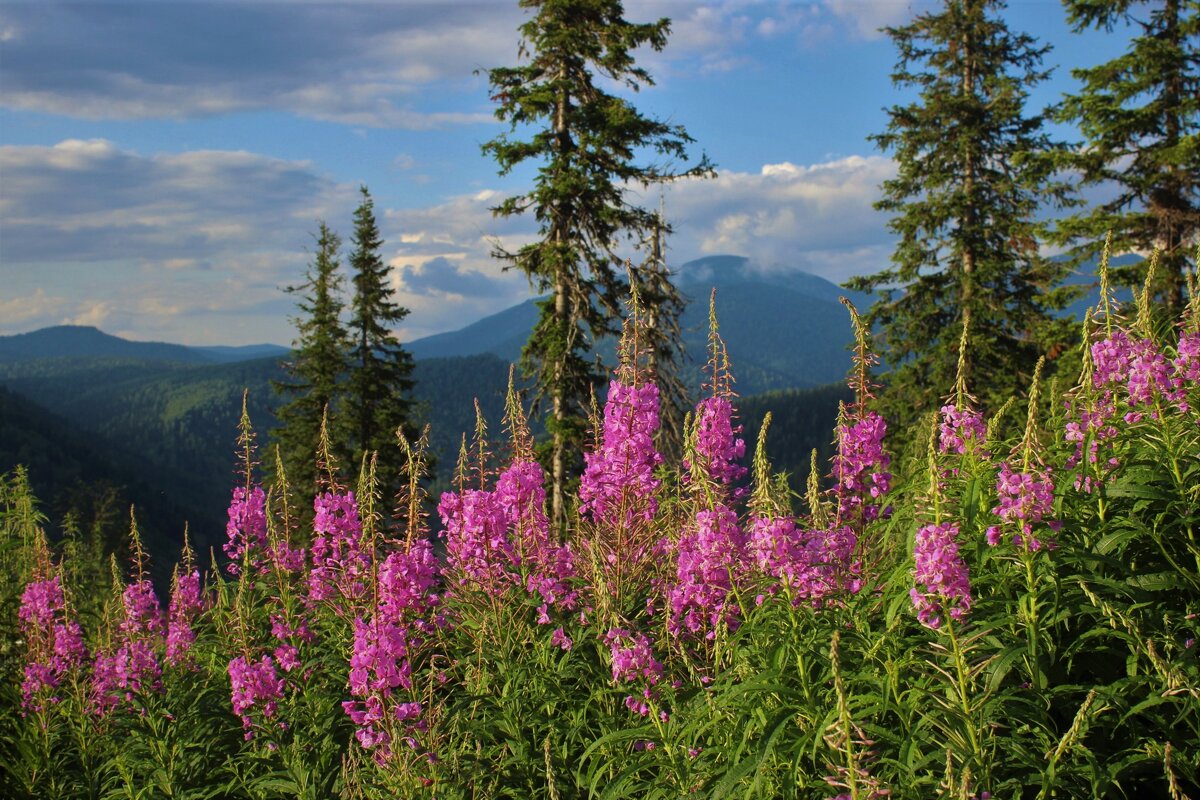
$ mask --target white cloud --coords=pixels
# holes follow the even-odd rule
[[[86,303],[76,315],[63,319],[63,324],[100,327],[106,323],[112,314],[113,310],[109,303],[101,301]]]
[[[139,337],[198,343],[290,342],[296,298],[281,293],[281,287],[300,283],[313,248],[312,232],[319,217],[347,234],[358,187],[330,180],[308,164],[243,152],[215,151],[142,155],[102,140],[68,140],[51,147],[1,146],[0,282],[15,298],[0,305],[0,325],[7,333],[64,320],[139,332]],[[748,255],[759,270],[805,269],[836,281],[883,266],[890,244],[882,215],[870,208],[882,181],[893,174],[893,164],[886,158],[855,156],[817,164],[773,163],[752,172],[725,171],[712,181],[687,180],[666,188],[666,210],[677,231],[669,243],[670,262],[676,265],[708,253]],[[508,192],[483,188],[422,208],[376,209],[398,302],[412,311],[400,333],[407,339],[456,328],[527,298],[531,289],[525,276],[492,256],[494,249],[514,251],[537,235],[533,215],[497,219],[490,211]],[[633,195],[633,201],[656,206],[658,198]]]
[[[39,287],[30,295],[12,297],[8,299],[0,299],[0,319],[6,327],[13,329],[52,324],[51,320],[57,318],[66,304],[64,297],[48,295],[44,288]]]
[[[855,156],[807,166],[785,163],[764,165],[757,173],[722,171],[716,179],[686,181],[671,187],[667,194],[667,214],[676,230],[671,242],[674,263],[709,254],[725,253],[749,256],[758,268],[767,270],[800,268],[838,282],[861,271],[874,271],[882,265],[873,249],[891,241],[884,229],[885,217],[872,209],[881,182],[894,174],[894,164],[887,158]]]
[[[887,34],[881,29],[906,23],[914,14],[914,6],[927,6],[931,4],[922,0],[842,0],[823,0],[824,7],[845,26],[853,36],[863,39],[879,39]]]

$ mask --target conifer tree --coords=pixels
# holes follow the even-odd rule
[[[646,244],[647,256],[640,267],[631,270],[631,279],[635,285],[645,312],[643,336],[647,350],[648,367],[659,385],[661,409],[657,446],[669,463],[683,458],[683,436],[685,419],[693,404],[686,386],[680,374],[686,354],[683,349],[680,319],[686,307],[686,301],[671,279],[671,272],[667,264],[664,237],[665,221],[661,208]]]
[[[1067,300],[1059,285],[1065,269],[1039,256],[1041,228],[1034,217],[1044,202],[1067,202],[1066,187],[1053,179],[1047,154],[1056,147],[1043,131],[1043,116],[1025,113],[1027,90],[1048,76],[1040,67],[1045,49],[1027,35],[1011,32],[997,12],[1004,4],[990,0],[948,0],[940,10],[919,15],[909,25],[886,29],[900,51],[892,82],[900,88],[916,88],[917,100],[890,108],[888,129],[871,138],[882,150],[893,152],[899,172],[883,184],[883,197],[875,207],[893,214],[888,228],[900,237],[888,269],[849,281],[849,288],[879,293],[865,320],[881,337],[881,354],[891,369],[881,401],[884,413],[903,429],[937,404],[945,387],[954,385],[959,334],[964,313],[969,313],[974,333],[969,350],[969,379],[984,406],[993,409],[1027,385],[1041,349],[1068,333],[1051,323],[1050,311]]]
[[[1141,30],[1121,56],[1102,64],[1073,72],[1083,86],[1078,94],[1067,96],[1057,117],[1076,124],[1085,138],[1083,146],[1063,157],[1062,164],[1078,171],[1083,186],[1107,183],[1117,186],[1116,197],[1063,221],[1057,232],[1063,241],[1076,243],[1079,259],[1097,256],[1111,230],[1113,253],[1161,249],[1155,297],[1165,304],[1169,317],[1174,320],[1183,308],[1186,266],[1191,244],[1200,232],[1200,3],[1187,0],[1168,0],[1164,2],[1065,0],[1068,18],[1076,32],[1095,27],[1111,31],[1121,22]],[[1141,275],[1128,275],[1129,280],[1141,283]]]
[[[637,243],[654,224],[656,214],[630,201],[629,185],[647,186],[684,175],[709,173],[707,159],[685,172],[674,172],[669,162],[686,159],[686,147],[692,140],[683,128],[643,115],[627,100],[604,90],[606,80],[635,91],[654,84],[646,69],[636,66],[632,52],[643,45],[661,51],[670,32],[667,18],[644,24],[627,22],[620,0],[520,0],[533,15],[520,27],[522,65],[489,70],[497,118],[510,124],[510,131],[485,144],[483,150],[495,159],[502,175],[529,161],[540,165],[532,190],[504,201],[492,211],[503,218],[532,210],[539,224],[538,240],[513,252],[499,246],[493,254],[524,272],[537,292],[549,294],[540,304],[540,317],[522,355],[523,370],[537,381],[539,400],[549,407],[546,425],[552,439],[547,457],[552,484],[551,501],[553,520],[563,522],[565,486],[579,468],[591,389],[603,376],[591,352],[595,338],[617,333],[622,290],[616,248],[624,236]],[[668,163],[638,163],[635,158],[652,153]]]
[[[341,319],[343,304],[341,297],[342,277],[339,270],[340,237],[322,221],[317,234],[315,257],[308,270],[306,283],[286,289],[301,296],[297,306],[301,315],[292,319],[297,331],[290,360],[283,365],[293,381],[273,383],[277,392],[292,397],[278,412],[279,427],[274,432],[287,473],[302,493],[311,497],[319,477],[317,454],[323,420],[327,410],[331,420],[338,420],[347,372],[347,335]],[[342,441],[343,437],[335,436],[334,441]]]
[[[346,406],[343,416],[353,444],[354,464],[360,464],[363,454],[378,453],[376,476],[384,496],[391,497],[399,488],[400,474],[406,460],[395,434],[400,430],[408,441],[415,442],[419,431],[413,419],[413,357],[403,348],[393,329],[410,313],[395,301],[388,268],[380,254],[383,243],[375,218],[372,198],[365,186],[360,188],[362,200],[354,215],[353,251],[349,258],[352,275],[353,294],[349,332],[351,340]]]

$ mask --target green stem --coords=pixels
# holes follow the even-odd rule
[[[954,623],[947,612],[944,621],[946,631],[950,641],[957,679],[956,684],[960,706],[972,749],[972,755],[977,767],[982,765],[982,752],[978,732],[972,716],[969,699],[969,682],[964,654],[954,628]]]
[[[1022,555],[1026,573],[1027,593],[1023,603],[1026,627],[1027,645],[1031,684],[1039,690],[1045,688],[1042,673],[1039,666],[1037,595],[1036,581],[1034,571],[1034,553],[1027,550]]]

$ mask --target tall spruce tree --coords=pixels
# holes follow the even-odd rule
[[[307,272],[306,283],[286,289],[301,296],[298,305],[300,315],[292,319],[298,332],[290,359],[283,364],[293,381],[273,383],[277,392],[293,398],[278,411],[279,426],[274,432],[288,477],[303,497],[311,498],[320,476],[317,455],[322,423],[327,411],[332,422],[340,419],[341,403],[348,366],[347,361],[348,339],[341,318],[343,303],[341,296],[342,277],[339,271],[340,238],[322,221],[317,234],[315,256]],[[335,442],[345,441],[337,427],[332,425],[331,440]]]
[[[643,115],[626,99],[603,90],[605,80],[635,91],[654,84],[648,72],[636,66],[632,52],[643,45],[659,51],[667,44],[669,20],[640,24],[626,22],[620,0],[520,0],[533,14],[520,28],[522,65],[489,70],[497,118],[510,124],[510,131],[485,144],[482,149],[496,160],[501,175],[528,161],[541,164],[531,191],[507,199],[492,210],[504,218],[532,210],[539,224],[538,240],[513,252],[500,247],[493,254],[526,274],[535,290],[549,295],[540,305],[540,317],[522,355],[523,370],[538,383],[539,401],[549,406],[546,426],[551,438],[547,459],[552,482],[552,518],[561,525],[565,512],[565,487],[579,468],[591,390],[603,377],[598,361],[590,356],[595,338],[617,332],[622,290],[619,256],[614,252],[623,237],[638,243],[655,224],[656,214],[631,202],[628,186],[647,186],[689,174],[710,173],[706,158],[690,170],[674,171],[672,162],[685,160],[691,139],[683,128]],[[662,158],[667,163],[638,163],[642,154]]]
[[[361,202],[354,215],[353,250],[349,258],[353,290],[349,328],[351,344],[344,416],[357,464],[364,454],[378,452],[377,479],[385,497],[390,497],[399,489],[401,472],[407,460],[396,437],[398,429],[412,443],[420,433],[414,420],[413,381],[413,359],[396,337],[394,329],[410,312],[395,302],[388,269],[380,254],[383,243],[376,221],[372,197],[363,185]]]
[[[879,293],[865,321],[881,334],[881,353],[891,369],[881,400],[886,415],[906,428],[953,388],[963,313],[970,313],[972,335],[967,363],[969,384],[985,406],[992,409],[1027,386],[1045,339],[1070,335],[1051,322],[1050,311],[1066,302],[1059,284],[1066,269],[1039,256],[1038,210],[1045,202],[1066,202],[1066,188],[1054,180],[1046,155],[1055,147],[1043,130],[1043,116],[1025,114],[1026,90],[1048,76],[1040,67],[1045,50],[1027,35],[1010,32],[998,13],[1004,4],[990,0],[948,0],[939,11],[918,15],[909,25],[886,29],[900,53],[892,78],[896,87],[917,89],[917,100],[890,108],[887,131],[870,138],[883,150],[895,154],[897,177],[883,182],[883,198],[874,207],[894,214],[888,228],[900,237],[889,269],[847,282],[850,288]]]
[[[1139,30],[1124,54],[1103,64],[1073,72],[1083,86],[1078,94],[1067,96],[1057,117],[1076,124],[1085,138],[1083,145],[1063,158],[1063,164],[1077,170],[1084,186],[1106,183],[1117,186],[1116,197],[1063,221],[1057,233],[1064,242],[1074,242],[1079,258],[1095,257],[1111,230],[1114,253],[1161,249],[1155,297],[1166,306],[1169,319],[1176,319],[1183,306],[1189,245],[1200,233],[1200,4],[1192,0],[1159,0],[1155,2],[1064,0],[1070,22],[1077,32],[1091,27],[1111,31],[1121,22]],[[1140,282],[1141,276],[1133,273],[1128,280]]]

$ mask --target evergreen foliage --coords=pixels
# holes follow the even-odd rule
[[[344,417],[352,442],[355,464],[369,453],[378,453],[377,476],[385,497],[392,497],[398,488],[404,457],[396,437],[398,430],[410,441],[415,441],[418,433],[412,396],[414,363],[411,355],[401,345],[393,329],[408,316],[408,310],[395,302],[387,266],[380,253],[383,242],[376,223],[372,198],[365,186],[361,188],[362,200],[354,215],[353,251],[349,258],[353,289],[349,330],[351,345]]]
[[[692,141],[684,129],[643,115],[627,100],[604,90],[606,80],[634,91],[654,83],[646,70],[635,65],[633,51],[645,45],[658,52],[666,45],[669,20],[641,24],[626,22],[620,0],[522,0],[521,6],[534,12],[521,27],[523,65],[488,70],[498,118],[512,129],[483,145],[483,151],[495,159],[502,175],[527,162],[540,163],[531,191],[506,199],[492,211],[503,218],[532,210],[539,224],[538,240],[513,252],[498,246],[493,254],[525,273],[536,292],[550,294],[540,305],[540,318],[522,354],[523,370],[538,383],[539,399],[548,405],[552,517],[560,525],[564,518],[564,493],[570,474],[578,472],[592,386],[606,377],[590,353],[595,338],[616,333],[619,316],[620,260],[614,251],[622,234],[636,242],[656,224],[656,214],[631,202],[627,186],[657,184],[685,174],[704,174],[710,171],[707,159],[683,173],[673,171],[670,161],[686,159],[686,146]],[[665,158],[667,163],[639,163],[642,154]]]
[[[1078,172],[1082,186],[1109,185],[1117,187],[1113,198],[1060,222],[1057,234],[1062,241],[1075,243],[1079,259],[1094,257],[1111,231],[1113,253],[1161,251],[1154,295],[1173,319],[1182,308],[1188,259],[1200,230],[1200,4],[1186,0],[1097,2],[1090,0],[1065,0],[1069,20],[1076,31],[1094,28],[1111,31],[1124,23],[1135,28],[1126,52],[1111,61],[1073,72],[1082,85],[1080,93],[1067,96],[1056,117],[1077,125],[1085,140],[1080,147],[1062,156],[1061,164]],[[1142,282],[1140,271],[1131,271],[1124,282]]]
[[[1047,76],[1040,63],[1047,50],[1027,35],[1011,32],[997,12],[1003,4],[989,0],[949,0],[938,11],[918,15],[911,24],[887,30],[900,52],[892,82],[920,93],[914,102],[890,108],[888,129],[872,138],[881,149],[894,154],[899,174],[883,184],[884,197],[875,206],[894,215],[887,227],[900,238],[888,269],[849,281],[848,287],[880,294],[866,316],[867,323],[882,334],[881,357],[892,367],[881,408],[903,428],[939,404],[940,392],[953,383],[963,314],[970,314],[973,346],[967,372],[985,407],[993,410],[1028,384],[1041,344],[1049,349],[1068,336],[1063,327],[1051,325],[1051,311],[1066,304],[1064,292],[1057,289],[1065,268],[1040,257],[1038,211],[1048,202],[1066,202],[1066,187],[1054,180],[1046,154],[1057,147],[1043,131],[1044,116],[1025,111],[1028,90]]]
[[[316,239],[317,249],[305,283],[287,291],[302,294],[298,305],[301,315],[293,320],[298,333],[291,360],[284,364],[293,381],[273,383],[277,392],[292,395],[293,399],[281,407],[277,414],[280,425],[275,432],[287,473],[296,478],[298,483],[315,485],[318,474],[313,456],[317,451],[326,414],[336,423],[341,417],[341,403],[347,372],[348,336],[341,319],[343,304],[341,297],[342,276],[339,271],[340,238],[322,221]],[[337,436],[336,441],[343,442],[343,437]]]
[[[647,259],[637,268],[631,268],[629,278],[642,303],[646,317],[642,336],[647,353],[647,367],[659,384],[662,425],[658,434],[659,449],[668,458],[677,458],[682,454],[684,419],[691,406],[691,395],[685,382],[684,369],[687,357],[681,320],[687,308],[687,301],[673,281],[665,258],[664,233],[665,222],[660,210],[649,238]]]

